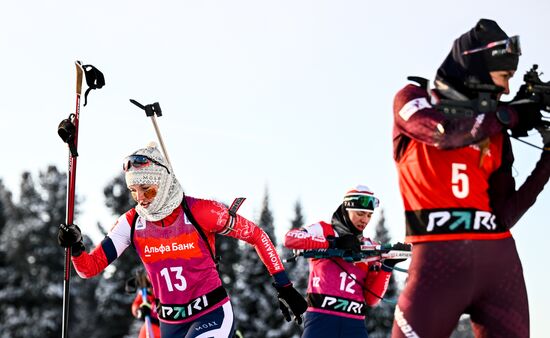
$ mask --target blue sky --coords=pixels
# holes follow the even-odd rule
[[[328,220],[348,188],[359,183],[369,185],[381,199],[394,240],[402,239],[404,232],[403,212],[392,155],[391,132],[393,94],[405,84],[408,74],[431,78],[451,47],[452,41],[483,17],[496,19],[509,35],[520,34],[523,50],[518,72],[512,83],[512,91],[518,88],[523,73],[535,62],[550,75],[550,49],[544,24],[550,9],[548,1],[461,1],[452,5],[443,1],[275,1],[96,1],[92,2],[9,0],[0,3],[0,22],[2,117],[0,139],[9,155],[0,174],[4,184],[17,193],[20,174],[26,169],[34,173],[52,163],[65,170],[68,152],[57,136],[57,123],[74,111],[75,59],[92,64],[104,71],[107,83],[102,90],[90,93],[88,107],[82,107],[77,175],[77,193],[86,200],[76,221],[86,233],[98,220],[107,225],[117,219],[103,207],[102,188],[121,170],[121,158],[156,138],[150,120],[127,100],[132,98],[144,103],[160,102],[164,115],[158,121],[177,175],[189,195],[230,202],[236,196],[249,197],[240,212],[253,220],[257,217],[266,186],[269,190],[279,236],[288,228],[296,199],[302,202],[307,223]],[[546,190],[513,230],[522,259],[530,298],[532,336],[544,336],[545,305],[549,304],[548,273],[541,265],[541,255],[550,235],[545,207],[550,204],[550,193]],[[538,159],[539,151],[514,142],[516,180],[522,183]],[[526,139],[540,145],[538,134]]]

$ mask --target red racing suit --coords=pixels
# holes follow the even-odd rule
[[[462,313],[470,314],[477,337],[494,336],[527,337],[529,333],[529,317],[526,292],[521,265],[510,229],[534,202],[550,176],[550,152],[544,152],[532,173],[517,191],[512,173],[513,155],[509,137],[494,112],[459,118],[450,118],[432,106],[432,96],[424,89],[414,85],[408,85],[396,94],[394,105],[394,154],[405,211],[407,228],[406,241],[415,243],[407,284],[400,297],[396,311],[392,337],[441,337],[450,335]],[[498,107],[509,111],[512,127],[517,123],[517,113],[510,107]],[[494,311],[497,307],[508,311]]]
[[[349,318],[364,320],[365,316],[366,306],[374,306],[379,303],[387,289],[391,272],[381,269],[379,262],[371,262],[367,263],[361,262],[356,263],[348,262],[340,258],[325,258],[321,259],[309,259],[310,271],[307,294],[308,312],[316,312]],[[330,236],[338,236],[330,223],[320,222],[298,230],[291,230],[285,235],[284,244],[287,248],[300,250],[321,249],[326,249],[330,246],[326,238]]]
[[[164,322],[177,325],[189,322],[224,305],[229,300],[223,289],[213,260],[204,242],[190,222],[180,205],[168,216],[158,222],[140,221],[134,208],[121,216],[100,245],[89,253],[85,252],[76,257],[72,257],[73,264],[78,274],[84,278],[90,278],[98,274],[123,253],[132,242],[132,224],[136,224],[134,232],[136,249],[146,268],[153,287],[153,293],[156,295],[161,326]],[[271,275],[282,285],[277,278],[288,280],[285,274],[283,265],[271,241],[265,232],[252,222],[238,215],[231,216],[225,206],[217,202],[184,196],[191,213],[205,234],[211,249],[214,251],[215,233],[221,233],[245,241],[254,246],[259,256]],[[147,235],[155,235],[148,242]],[[192,262],[202,262],[198,266]],[[197,305],[199,300],[205,303]]]

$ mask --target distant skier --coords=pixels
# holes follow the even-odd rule
[[[137,203],[136,207],[123,214],[101,244],[88,254],[85,250],[79,228],[75,225],[61,225],[58,235],[60,245],[72,248],[72,262],[79,275],[84,278],[95,276],[121,255],[128,246],[133,245],[146,268],[157,302],[162,338],[181,337],[232,337],[234,329],[233,314],[230,301],[217,272],[214,245],[215,233],[234,237],[253,245],[274,280],[273,284],[278,294],[281,311],[287,320],[291,321],[291,313],[300,323],[302,313],[306,310],[307,304],[303,297],[295,290],[286,274],[282,263],[271,241],[265,232],[255,224],[230,210],[220,203],[186,196],[166,160],[153,143],[144,148],[138,150],[125,159],[123,167],[127,185]]]
[[[148,293],[147,297],[147,301],[148,302],[144,303],[141,293],[137,293],[135,298],[132,304],[132,315],[139,319],[144,320],[145,316],[149,315],[151,322],[151,327],[153,332],[154,338],[161,338],[158,316],[155,310],[155,299],[153,293]],[[146,323],[144,323],[141,328],[139,334],[139,338],[147,338],[147,330]]]
[[[303,338],[364,338],[368,336],[365,321],[366,307],[378,304],[386,292],[393,266],[404,259],[387,259],[382,262],[356,263],[348,262],[341,258],[310,259],[310,271],[307,294],[309,306],[305,316]],[[379,200],[367,186],[359,185],[345,194],[343,202],[333,214],[331,223],[319,222],[300,229],[290,230],[285,236],[284,244],[287,248],[304,250],[333,248],[359,252],[362,242],[366,244],[379,244],[363,236],[363,231],[368,224],[375,209],[379,204]]]
[[[158,317],[156,310],[155,298],[153,293],[151,284],[145,272],[140,269],[136,274],[136,276],[129,279],[126,284],[126,287],[132,289],[126,291],[133,293],[137,292],[131,307],[131,312],[134,317],[144,321],[144,324],[141,326],[138,338],[160,338],[160,330]],[[143,295],[144,291],[146,294],[146,298],[144,302]],[[145,320],[149,316],[149,321]]]

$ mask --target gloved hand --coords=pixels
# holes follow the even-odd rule
[[[349,234],[340,237],[336,237],[330,236],[326,238],[329,242],[329,248],[347,250],[358,252],[361,250],[361,243],[358,238],[354,235]]]
[[[406,260],[406,258],[401,258],[399,259],[386,259],[383,261],[383,265],[388,267],[392,268],[398,263]]]
[[[396,242],[392,247],[393,250],[410,251],[412,250],[412,244],[408,244],[400,242]]]
[[[147,316],[151,317],[151,304],[149,303],[142,303],[138,309],[136,311],[136,318],[140,319],[141,320],[145,320],[146,315]]]
[[[541,135],[543,143],[544,150],[546,151],[550,151],[550,128],[546,127],[536,127],[537,130]]]
[[[398,258],[392,259],[394,258],[390,259],[384,259],[383,263],[383,267],[387,267],[391,269],[398,263],[406,260],[408,258]],[[395,250],[410,251],[412,247],[411,244],[407,244],[399,242],[392,246],[392,250]]]
[[[66,248],[70,247],[72,249],[71,254],[73,256],[79,256],[85,249],[84,245],[83,245],[81,232],[78,226],[74,224],[68,225],[63,223],[59,225],[58,236],[58,244],[63,247]]]
[[[526,84],[522,84],[520,87],[512,100],[512,102],[521,100],[526,99],[528,99],[532,97],[532,93],[530,93],[528,92],[528,88]]]
[[[283,286],[273,283],[273,287],[274,286],[278,293],[279,306],[284,317],[287,322],[291,321],[291,312],[294,316],[295,321],[299,326],[302,322],[302,314],[306,311],[307,307],[307,303],[303,296],[293,287],[291,283],[287,285]]]
[[[518,124],[512,129],[511,129],[513,137],[519,137],[528,136],[527,132],[532,129],[540,125],[541,123],[542,116],[540,112],[540,104],[536,102],[529,100],[522,100],[516,102],[512,101],[509,106],[518,112]]]

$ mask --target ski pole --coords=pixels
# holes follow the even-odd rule
[[[158,139],[164,155],[170,167],[173,169],[166,150],[158,125],[156,121],[156,116],[162,116],[162,111],[158,102],[152,103],[154,104],[143,105],[136,101],[137,100],[130,99],[130,102],[137,106],[145,111],[146,116],[150,117],[152,122]]]
[[[74,214],[75,192],[76,170],[78,151],[77,153],[79,119],[80,111],[80,101],[82,90],[82,81],[85,74],[86,80],[89,87],[85,95],[86,98],[90,90],[100,88],[104,85],[104,81],[103,74],[96,68],[90,65],[83,66],[80,61],[75,61],[76,69],[76,102],[75,113],[70,114],[69,118],[62,120],[58,127],[58,134],[64,142],[68,144],[69,150],[67,185],[66,214],[66,224],[69,225],[73,224]],[[71,272],[70,268],[71,252],[71,247],[65,248],[64,272],[62,337],[64,338],[68,337],[69,302],[70,294],[70,278]]]
[[[146,334],[147,338],[154,338],[154,334],[152,330],[152,326],[151,319],[149,315],[145,315],[144,317],[146,328]],[[148,300],[147,299],[147,294],[146,287],[142,287],[140,291],[141,291],[142,301],[142,305],[145,304],[149,304]]]
[[[148,282],[147,275],[142,271],[138,271],[136,274],[136,282],[139,288],[140,294],[141,292],[142,304],[140,305],[148,305],[151,310],[152,307],[148,300],[147,295],[147,290]],[[150,315],[144,315],[144,319],[146,327],[146,338],[154,338],[154,334],[152,329],[152,325]]]
[[[73,221],[74,213],[75,183],[77,150],[78,131],[80,107],[80,99],[82,87],[83,71],[80,61],[76,61],[76,104],[75,113],[71,115],[68,119],[62,121],[58,129],[58,134],[69,146],[68,178],[66,206],[66,224],[70,225]],[[62,337],[65,338],[68,336],[68,328],[70,288],[70,267],[71,247],[65,248],[65,254],[63,296],[63,312]]]

